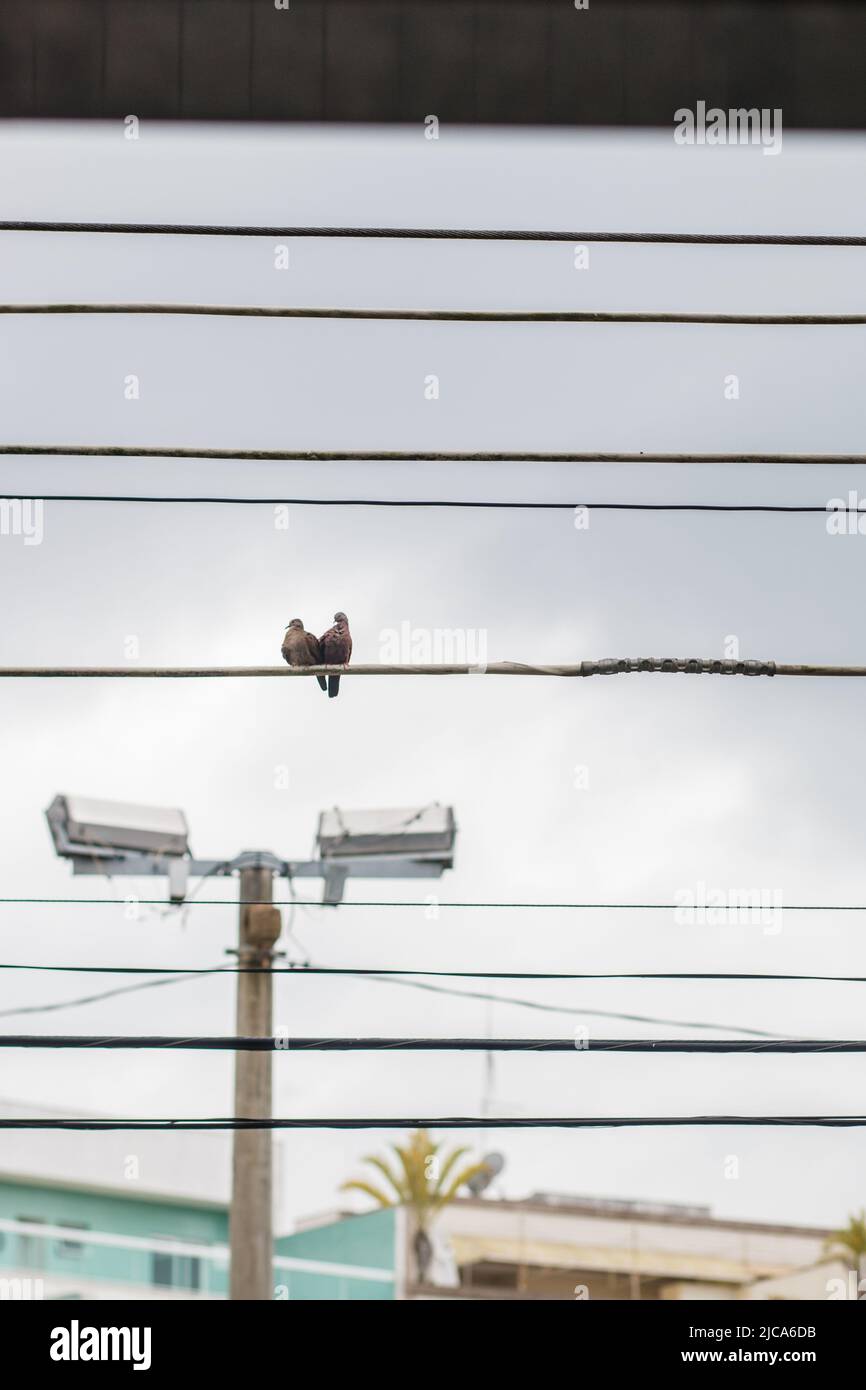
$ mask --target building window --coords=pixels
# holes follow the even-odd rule
[[[17,1255],[16,1262],[21,1268],[34,1269],[41,1269],[45,1268],[46,1242],[45,1238],[37,1234],[28,1232],[19,1232],[17,1238]],[[24,1215],[20,1215],[15,1219],[20,1223],[33,1226],[46,1224],[43,1218]]]
[[[56,1250],[58,1255],[64,1258],[78,1258],[84,1253],[85,1243],[73,1239],[61,1239],[57,1244]],[[86,1223],[70,1222],[62,1222],[63,1225],[76,1230],[86,1231],[90,1228]]]
[[[155,1251],[152,1255],[152,1283],[159,1286],[180,1288],[198,1291],[201,1287],[201,1261],[199,1257],[173,1253],[166,1251]]]

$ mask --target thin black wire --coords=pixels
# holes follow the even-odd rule
[[[102,992],[47,1004],[23,1006],[0,1011],[0,1018],[56,1012],[69,1008],[83,1006],[115,997],[175,983],[183,983],[188,981],[189,977],[187,973],[179,973],[131,985],[122,986]],[[231,968],[219,966],[202,973],[217,974],[224,970],[228,972]]]
[[[295,1130],[318,1129],[356,1130],[365,1129],[520,1129],[553,1128],[585,1129],[635,1127],[866,1127],[866,1115],[813,1115],[785,1116],[749,1115],[542,1117],[509,1117],[505,1118],[436,1116],[416,1117],[336,1117],[251,1119],[234,1117],[87,1119],[73,1117],[55,1118],[0,1118],[0,1129],[108,1131],[133,1130]]]
[[[647,244],[817,246],[866,246],[866,236],[848,235],[731,233],[564,231],[523,229],[391,228],[365,227],[260,226],[237,224],[197,224],[23,220],[0,220],[0,231],[111,234],[194,235],[249,237],[464,240],[475,241],[560,242],[614,242]]]
[[[482,991],[458,990],[415,979],[397,980],[387,976],[374,974],[367,977],[388,984],[396,984],[422,991],[465,999],[511,1005],[545,1013],[553,1013],[575,1017],[590,1016],[639,1023],[647,1023],[712,1031],[725,1031],[734,1025],[718,1025],[700,1020],[680,1020],[664,1019],[650,1015],[607,1010],[567,1007],[507,996],[498,995]],[[751,1037],[771,1039],[781,1039],[782,1035],[765,1030],[738,1025],[736,1030]]]
[[[0,1034],[0,1048],[58,1050],[90,1049],[105,1050],[193,1050],[198,1051],[309,1052],[448,1051],[581,1053],[585,1052],[747,1054],[766,1052],[775,1054],[866,1053],[866,1039],[805,1039],[773,1038],[761,1042],[739,1039],[617,1039],[446,1037],[337,1037],[125,1035],[52,1035]]]
[[[171,975],[179,978],[185,975],[209,975],[217,972],[229,974],[284,974],[296,976],[316,975],[398,977],[418,976],[452,978],[542,980],[683,980],[780,981],[866,983],[866,976],[730,972],[551,972],[445,970],[439,969],[390,969],[320,966],[297,964],[270,967],[232,966],[186,968],[162,967],[67,965],[0,962],[0,970],[22,970],[44,972],[113,974]]]
[[[523,501],[428,499],[251,497],[202,495],[192,496],[89,494],[38,494],[7,493],[0,495],[2,501],[75,503],[80,502],[173,505],[240,505],[383,508],[418,508],[563,511],[574,511],[577,507],[592,511],[703,512],[822,514],[828,515],[851,514],[866,516],[866,507],[830,507],[826,504],[804,505],[761,504],[675,503]]]
[[[648,1015],[551,1004],[481,991],[458,990],[413,978],[399,978],[405,972],[369,971],[357,972],[364,979],[443,995],[454,998],[502,1004],[572,1017],[600,1017],[625,1021],[712,1031],[727,1031],[732,1025],[717,1025],[701,1021],[684,1021]],[[164,975],[157,979],[88,995],[41,1005],[20,1006],[0,1011],[0,1018],[56,1012],[97,1002],[164,984],[181,983],[198,974],[240,973],[237,967],[221,966],[212,969]],[[782,1036],[768,1031],[740,1026],[738,1031],[749,1036],[778,1039]],[[332,973],[328,968],[300,967],[295,969],[285,967],[266,973],[289,974],[316,969],[321,973]]]
[[[461,901],[443,900],[436,903],[437,909],[524,910],[594,910],[705,911],[722,910],[723,904],[717,910],[713,904],[692,904],[632,902],[502,901]],[[732,905],[726,910],[753,912],[769,911],[788,912],[866,912],[866,904],[795,904],[781,903],[777,906],[745,903]],[[192,906],[296,906],[330,911],[335,906],[316,900],[305,900],[296,898],[264,900],[227,898],[215,899],[199,899],[187,901]],[[129,898],[39,897],[0,896],[0,905],[128,905]],[[430,908],[430,902],[415,900],[380,900],[350,899],[340,903],[338,908]],[[170,900],[135,897],[136,904],[143,906],[170,906]]]

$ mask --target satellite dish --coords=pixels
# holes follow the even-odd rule
[[[484,1156],[481,1161],[486,1165],[484,1170],[477,1173],[467,1182],[466,1186],[473,1196],[478,1197],[485,1191],[494,1179],[503,1171],[505,1164],[505,1157],[500,1153],[494,1152]]]

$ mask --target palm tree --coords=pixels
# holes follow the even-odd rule
[[[840,1257],[859,1273],[860,1263],[866,1256],[866,1210],[861,1210],[859,1216],[850,1216],[847,1227],[833,1233],[825,1243],[826,1252]]]
[[[469,1151],[467,1147],[456,1147],[440,1160],[438,1156],[443,1145],[433,1142],[427,1130],[420,1129],[410,1132],[405,1145],[391,1144],[399,1163],[376,1155],[367,1155],[364,1161],[377,1170],[385,1180],[390,1190],[384,1190],[372,1181],[354,1179],[342,1184],[341,1189],[359,1191],[372,1198],[381,1209],[405,1204],[413,1214],[415,1226],[413,1241],[419,1283],[425,1282],[432,1254],[429,1229],[435,1217],[475,1175],[488,1170],[485,1162],[474,1162],[457,1167]]]

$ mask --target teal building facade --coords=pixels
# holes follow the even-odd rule
[[[0,1298],[97,1299],[221,1299],[228,1295],[228,1213],[226,1205],[181,1201],[0,1178]],[[397,1212],[385,1210],[317,1226],[275,1239],[274,1300],[385,1300],[396,1297]]]

